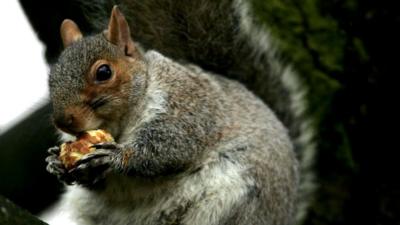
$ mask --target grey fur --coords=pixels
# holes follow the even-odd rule
[[[121,144],[120,151],[112,151],[110,161],[112,170],[105,179],[105,188],[97,189],[74,187],[82,190],[69,192],[64,199],[65,206],[73,204],[75,208],[67,209],[83,224],[276,224],[291,224],[293,219],[294,205],[298,185],[297,162],[286,130],[271,111],[258,99],[239,83],[203,71],[192,65],[186,67],[164,57],[158,53],[151,51],[145,54],[147,85],[141,101],[136,104],[137,110],[128,112],[122,116],[126,122],[122,132],[113,135],[118,137],[117,142]],[[128,162],[123,163],[122,157],[129,151],[134,151]],[[68,96],[68,91],[62,87],[56,88],[56,93]],[[75,65],[79,62],[61,60],[59,64]],[[148,100],[156,97],[162,91],[162,98],[153,103]],[[105,126],[100,128],[109,129]]]
[[[313,169],[315,150],[313,120],[307,116],[308,103],[305,96],[308,90],[299,75],[281,61],[277,52],[277,45],[270,36],[267,28],[258,23],[252,13],[252,8],[249,0],[221,0],[217,1],[209,0],[186,1],[176,0],[105,0],[92,2],[86,0],[83,8],[93,30],[100,31],[106,26],[108,14],[113,4],[119,4],[130,24],[133,37],[147,49],[155,49],[170,58],[180,61],[184,61],[196,64],[208,70],[239,81],[263,100],[276,113],[278,117],[289,130],[297,157],[300,162],[300,170],[301,176],[297,215],[297,223],[301,224],[304,218],[316,187]]]
[[[270,110],[238,83],[204,72],[196,66],[178,64],[154,53],[147,53],[148,69],[154,68],[154,72],[147,73],[155,79],[158,72],[160,77],[167,71],[171,76],[154,83],[167,84],[159,87],[165,93],[157,96],[139,95],[134,99],[164,98],[167,103],[164,109],[149,110],[155,117],[141,124],[140,110],[145,110],[146,104],[142,102],[127,119],[123,113],[116,122],[108,125],[119,138],[119,143],[124,143],[135,149],[143,149],[139,157],[129,163],[129,168],[117,167],[120,172],[133,174],[134,181],[121,177],[108,178],[108,185],[105,191],[99,195],[91,191],[73,190],[66,194],[65,201],[75,199],[74,194],[88,195],[79,202],[89,210],[80,209],[79,217],[90,223],[151,224],[178,224],[198,214],[195,209],[212,205],[212,201],[207,196],[207,187],[200,193],[192,193],[183,198],[179,198],[170,191],[183,191],[176,184],[191,179],[195,180],[220,167],[238,165],[240,184],[244,184],[236,201],[223,209],[223,213],[211,216],[215,219],[200,224],[286,224],[300,223],[304,217],[314,187],[311,169],[314,150],[312,142],[313,133],[305,116],[306,102],[304,98],[305,90],[296,74],[282,64],[278,58],[273,44],[265,30],[253,21],[248,3],[240,0],[232,1],[158,1],[149,0],[145,1],[118,1],[131,26],[133,37],[146,49],[156,49],[168,57],[178,61],[194,63],[208,70],[240,81],[262,98],[289,130],[300,165],[300,184],[298,184],[298,166],[285,130]],[[85,1],[87,16],[97,31],[104,30],[112,2],[103,0],[101,4]],[[181,102],[200,103],[190,107],[189,114],[178,118],[170,117],[171,109],[188,107]],[[109,205],[124,204],[122,212],[133,206],[132,211],[127,210],[127,218],[118,218],[119,213]],[[232,139],[213,140],[219,130],[231,130]],[[73,60],[79,69],[86,68],[90,62],[76,61],[70,58],[66,61],[67,69]],[[133,210],[142,206],[154,209],[139,216]],[[184,99],[172,100],[169,92],[184,92]],[[168,202],[178,202],[180,204],[156,207],[157,200]],[[56,90],[61,90],[60,86],[79,81],[66,77],[67,81],[56,85]],[[208,91],[189,87],[198,83]],[[137,189],[140,196],[132,195],[133,199],[126,198]],[[86,46],[79,50],[90,51],[89,55],[93,56],[91,48]],[[57,94],[58,98],[68,96],[72,99],[77,99],[71,95]],[[67,57],[62,56],[58,65],[62,65]],[[133,188],[126,193],[127,183]],[[148,193],[142,189],[141,185],[149,188]],[[204,79],[205,83],[199,82],[197,77]],[[228,195],[231,190],[220,191]],[[63,104],[69,104],[69,100],[64,99]],[[185,81],[188,77],[196,81]],[[236,129],[236,123],[240,124],[240,129]],[[150,141],[150,135],[156,141]],[[150,77],[147,81],[151,87]],[[62,80],[58,78],[53,83]]]

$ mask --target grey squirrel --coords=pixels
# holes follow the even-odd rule
[[[56,210],[53,219],[60,219],[63,212],[78,224],[290,224],[301,222],[308,203],[306,198],[313,189],[311,173],[307,173],[313,154],[312,131],[308,130],[308,121],[303,115],[304,93],[296,74],[281,64],[262,29],[258,30],[249,16],[248,5],[243,1],[200,1],[181,11],[173,8],[191,4],[171,1],[159,1],[159,8],[153,8],[156,1],[129,1],[120,3],[128,20],[114,7],[106,32],[84,38],[76,24],[69,20],[64,21],[61,30],[63,42],[66,48],[51,71],[49,82],[56,126],[65,132],[73,134],[86,130],[100,128],[107,130],[116,138],[116,142],[97,145],[98,150],[81,160],[80,165],[72,172],[66,172],[57,158],[58,148],[50,148],[48,170],[64,181],[71,184]],[[177,39],[168,41],[168,37],[158,37],[157,29],[138,26],[138,23],[152,23],[160,9],[178,13],[179,24],[186,24],[185,29],[173,26],[162,18],[158,18],[162,23],[166,22],[165,30],[174,29]],[[268,97],[263,99],[271,109],[239,83],[223,77],[234,78],[246,84],[246,78],[255,77]],[[196,16],[212,15],[217,8],[226,9],[210,19],[210,28],[199,33],[188,22],[196,24]],[[215,21],[220,21],[223,28],[219,36],[213,26],[219,26]],[[88,8],[88,17],[94,11],[102,19],[101,10]],[[188,19],[184,10],[199,12]],[[220,61],[204,57],[222,53],[216,56]],[[209,29],[213,32],[213,39],[207,40]],[[101,19],[93,19],[96,23],[104,25]],[[190,36],[197,34],[201,42]],[[158,13],[168,18],[169,13]],[[160,53],[151,49],[160,49]]]

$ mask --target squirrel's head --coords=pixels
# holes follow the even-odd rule
[[[135,100],[142,94],[145,87],[146,74],[145,67],[141,54],[131,37],[129,26],[123,15],[115,5],[112,11],[108,29],[102,33],[92,36],[84,37],[75,23],[71,20],[64,20],[60,30],[63,43],[65,48],[59,58],[57,63],[52,67],[49,78],[49,85],[53,107],[53,119],[56,127],[68,133],[75,134],[87,130],[102,128],[114,133],[119,132],[115,127],[121,127],[119,123],[124,123],[123,119],[125,114],[129,112],[129,108],[135,104]]]

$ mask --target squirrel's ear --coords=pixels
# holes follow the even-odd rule
[[[76,23],[71,20],[67,19],[65,19],[62,23],[60,29],[61,36],[63,43],[64,47],[68,47],[70,45],[74,42],[82,38],[82,34],[79,28]]]
[[[111,15],[110,20],[106,37],[110,42],[116,45],[122,49],[128,57],[129,56],[133,56],[136,52],[135,44],[131,38],[131,35],[129,26],[124,16],[120,11],[117,6],[114,6]]]

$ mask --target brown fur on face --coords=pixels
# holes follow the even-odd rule
[[[82,131],[99,128],[104,121],[111,118],[114,118],[117,114],[122,112],[120,106],[129,96],[132,84],[133,74],[137,67],[127,66],[134,61],[134,59],[122,56],[113,60],[102,59],[95,61],[84,76],[85,80],[84,86],[79,95],[79,100],[73,104],[66,106],[59,118],[55,119],[55,123],[58,128],[66,132],[74,134]],[[96,73],[99,67],[105,64],[109,65],[112,72],[111,79],[100,82],[96,81]],[[95,107],[93,103],[100,99],[106,99],[103,101],[111,107],[104,107],[104,109]],[[114,107],[111,105],[119,105]]]
[[[67,133],[76,134],[86,130],[94,129],[101,125],[102,120],[96,116],[93,110],[89,107],[80,103],[79,105],[73,105],[65,108],[63,117],[55,119],[55,123],[56,127]]]
[[[145,89],[145,64],[139,50],[131,39],[129,26],[121,13],[114,6],[108,29],[102,33],[94,36],[74,38],[80,33],[77,25],[72,21],[66,20],[61,28],[62,39],[66,42],[66,47],[57,64],[53,67],[49,81],[54,109],[54,121],[57,127],[69,133],[74,133],[91,129],[103,128],[119,133],[118,128],[126,116],[132,102],[136,102]],[[111,77],[103,79],[96,78],[97,71],[101,65],[109,65],[111,72]],[[60,84],[64,85],[62,89],[56,87]],[[91,49],[91,54],[87,54],[87,49]]]
[[[85,87],[82,92],[82,98],[84,102],[88,102],[92,100],[97,96],[104,94],[117,94],[121,92],[121,86],[129,84],[132,79],[132,75],[128,66],[128,60],[123,59],[111,60],[101,59],[95,62],[91,67],[88,74],[87,73],[85,77],[86,81]],[[112,74],[111,79],[101,82],[96,82],[96,73],[99,67],[105,64],[111,68]]]
[[[84,85],[80,92],[76,102],[70,105],[67,105],[55,121],[56,126],[65,132],[75,134],[86,130],[102,128],[108,128],[101,125],[107,126],[108,121],[114,121],[128,110],[129,106],[126,100],[130,98],[135,88],[135,74],[143,74],[143,63],[133,58],[126,56],[121,56],[110,60],[103,58],[98,60],[90,66],[89,70],[84,76]],[[104,64],[108,65],[112,72],[110,79],[100,82],[96,81],[96,73],[99,67]],[[96,107],[95,105],[100,100],[108,107]],[[71,123],[67,122],[70,118],[73,119]],[[60,120],[65,122],[59,122]]]

